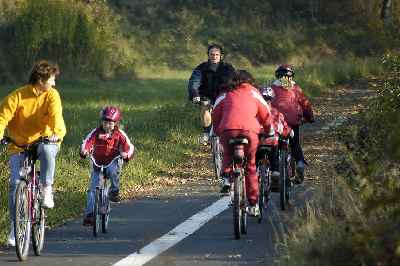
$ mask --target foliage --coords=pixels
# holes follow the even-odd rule
[[[344,137],[349,148],[347,159],[338,166],[343,177],[334,177],[335,184],[323,184],[316,193],[322,195],[299,219],[295,229],[288,237],[286,244],[288,255],[283,263],[287,265],[396,265],[400,264],[400,181],[398,177],[400,172],[399,155],[400,145],[398,133],[400,129],[399,114],[400,104],[400,58],[398,54],[384,56],[383,65],[385,71],[378,89],[378,96],[370,102],[369,106],[357,124],[349,125],[343,129]],[[327,206],[326,195],[336,195]],[[331,186],[331,191],[325,191]]]
[[[70,1],[62,0],[58,1],[44,0],[23,0],[16,7],[5,10],[6,18],[6,29],[3,34],[7,43],[2,44],[9,52],[8,57],[16,60],[9,60],[10,64],[8,68],[15,72],[19,70],[29,68],[33,62],[41,58],[47,58],[55,60],[61,65],[61,69],[74,74],[97,74],[104,77],[111,77],[120,72],[124,73],[133,72],[134,55],[131,46],[123,36],[119,28],[119,18],[103,3],[88,5],[78,1]]]

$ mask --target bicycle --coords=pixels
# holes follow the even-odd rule
[[[99,175],[99,181],[97,187],[96,185],[95,197],[93,215],[94,213],[93,232],[94,237],[97,237],[99,233],[101,226],[103,234],[108,232],[108,227],[110,218],[111,206],[108,193],[109,193],[110,185],[107,181],[109,179],[106,174],[105,170],[116,160],[122,158],[121,155],[116,156],[110,163],[106,165],[98,164],[92,154],[90,158],[94,166],[100,168]]]
[[[292,182],[295,176],[295,160],[292,158],[289,145],[289,139],[287,138],[279,137],[279,163],[280,175],[279,182],[280,204],[281,210],[286,210],[287,206],[290,196],[292,186]]]
[[[38,144],[47,144],[54,143],[47,138],[43,137],[26,146],[17,145],[10,137],[5,137],[0,143],[5,144],[12,143],[18,147],[23,148],[23,152],[25,156],[22,167],[20,169],[20,175],[22,176],[16,190],[15,199],[15,214],[14,231],[16,246],[16,253],[19,260],[23,261],[27,260],[31,235],[33,231],[32,240],[32,244],[35,256],[40,256],[44,246],[45,226],[46,213],[43,204],[42,185],[39,181],[40,172],[36,170],[35,164],[38,158],[37,151]]]
[[[215,178],[218,180],[221,178],[222,163],[223,155],[223,151],[222,146],[220,142],[220,138],[217,136],[213,134],[212,133],[210,137],[211,141],[210,140],[211,147],[212,159],[214,167]],[[210,104],[210,100],[206,98],[201,98],[200,102],[197,103],[204,107],[210,107],[211,110],[213,108]]]
[[[244,151],[245,146],[249,143],[247,138],[233,138],[229,140],[229,144],[233,146],[233,160],[232,165],[231,180],[233,180],[233,195],[231,194],[233,206],[233,217],[234,233],[235,239],[240,239],[241,234],[247,234],[247,209],[248,205],[247,201],[245,179],[246,159]]]
[[[260,214],[258,217],[258,223],[261,223],[264,215],[264,211],[267,207],[270,199],[271,187],[271,166],[269,158],[268,159],[269,155],[272,151],[273,147],[274,146],[262,143],[265,138],[265,136],[261,136],[260,144],[257,150],[257,157],[259,158],[256,163],[257,167],[257,171],[259,186],[259,197],[258,202],[260,210]]]

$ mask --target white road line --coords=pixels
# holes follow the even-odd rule
[[[210,206],[199,212],[177,226],[169,232],[136,252],[131,254],[123,259],[114,264],[114,266],[138,266],[142,265],[146,263],[182,240],[192,234],[210,220],[225,210],[229,207],[230,200],[230,196],[225,196]]]

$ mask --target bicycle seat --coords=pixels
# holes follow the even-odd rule
[[[233,145],[242,144],[248,144],[249,142],[247,138],[243,137],[238,137],[240,138],[232,138],[229,140],[229,144]]]
[[[257,149],[259,152],[271,152],[272,148],[272,146],[270,145],[259,145]]]

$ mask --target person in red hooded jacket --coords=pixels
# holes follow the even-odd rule
[[[294,81],[294,71],[292,66],[284,64],[278,67],[275,72],[276,80],[273,82],[271,87],[274,93],[274,96],[271,103],[277,110],[283,114],[287,123],[294,130],[294,136],[290,141],[291,152],[296,161],[296,177],[295,182],[299,184],[303,182],[304,178],[304,173],[305,161],[304,156],[300,142],[300,127],[303,121],[306,122],[314,122],[314,117],[311,102],[307,99],[302,90]]]
[[[106,106],[100,111],[101,124],[100,126],[92,130],[83,141],[80,152],[80,157],[85,158],[90,152],[98,164],[106,165],[112,162],[113,159],[119,155],[121,155],[122,159],[116,160],[106,169],[106,173],[110,179],[111,185],[109,195],[111,201],[116,202],[120,202],[119,193],[119,177],[123,161],[129,161],[133,156],[135,149],[129,138],[123,130],[118,127],[118,124],[121,119],[121,113],[119,109],[113,106]],[[99,168],[93,165],[89,187],[87,201],[87,206],[85,211],[85,215],[83,223],[84,226],[90,226],[93,222],[94,196],[99,177]]]
[[[249,214],[255,216],[259,215],[258,198],[258,181],[256,171],[256,152],[258,144],[258,135],[263,127],[265,131],[274,134],[274,130],[271,124],[271,115],[269,107],[258,90],[254,85],[252,76],[246,70],[232,71],[227,70],[223,75],[221,79],[220,88],[224,92],[217,98],[213,109],[212,118],[214,122],[214,129],[216,134],[221,138],[221,142],[223,146],[224,154],[222,169],[224,178],[221,193],[229,192],[230,186],[229,174],[231,171],[233,150],[229,142],[230,138],[241,137],[246,137],[250,143],[245,146],[245,154],[247,158],[247,165],[246,188],[248,201],[250,206],[249,210]]]

